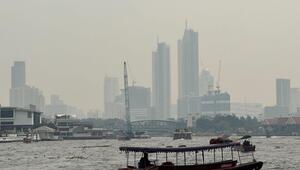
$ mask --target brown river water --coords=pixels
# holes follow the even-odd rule
[[[57,169],[76,170],[115,170],[126,165],[126,160],[125,153],[120,152],[118,148],[121,146],[153,146],[160,147],[173,146],[175,147],[180,145],[193,146],[207,145],[210,137],[195,137],[191,140],[178,140],[174,141],[172,138],[164,137],[157,137],[149,139],[136,139],[129,141],[107,140],[71,140],[47,142],[37,142],[28,144],[20,143],[0,143],[0,169],[9,170],[53,170]],[[274,137],[266,139],[265,137],[253,137],[252,142],[256,145],[257,149],[255,156],[256,159],[264,162],[263,170],[281,169],[286,170],[300,170],[300,137]],[[196,160],[192,152],[188,155],[188,162],[194,163],[192,162]],[[132,154],[129,159],[131,164],[134,165],[134,155]],[[211,153],[205,153],[207,157],[206,160],[212,160]],[[174,155],[168,155],[168,160],[174,161]],[[230,153],[225,151],[225,157],[231,158]],[[159,155],[159,159],[165,160],[165,155]],[[136,161],[138,161],[141,155],[136,155]],[[182,160],[179,156],[179,162]],[[149,157],[153,158],[154,154]],[[237,158],[237,154],[235,153],[235,157]],[[220,159],[221,155],[216,159]],[[201,156],[198,160],[202,160]]]

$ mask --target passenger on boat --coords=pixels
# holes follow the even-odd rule
[[[146,168],[150,166],[151,166],[151,164],[148,158],[148,153],[142,153],[144,154],[143,158],[142,156],[138,164],[139,169],[140,168]]]
[[[250,146],[250,141],[246,140],[244,140],[243,145],[244,146]]]

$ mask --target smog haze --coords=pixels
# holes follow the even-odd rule
[[[182,38],[186,21],[188,26],[199,33],[199,64],[200,70],[208,68],[216,78],[218,74],[218,62],[222,59],[222,65],[220,83],[222,91],[230,91],[232,101],[260,102],[267,106],[275,103],[275,78],[292,78],[292,86],[300,86],[299,52],[300,36],[300,21],[299,1],[261,0],[244,1],[236,0],[219,1],[179,0],[148,1],[144,0],[92,0],[88,1],[72,0],[55,0],[41,1],[27,0],[25,1],[0,1],[0,8],[0,104],[9,106],[10,69],[14,61],[25,61],[27,83],[41,89],[47,100],[51,94],[59,94],[68,103],[85,110],[94,109],[103,110],[103,81],[105,76],[119,77],[120,86],[123,87],[123,61],[126,60],[129,65],[129,76],[130,84],[134,80],[136,84],[151,87],[152,75],[152,51],[156,50],[157,40],[170,44],[171,76],[171,95],[172,103],[176,103],[178,92],[177,40]]]

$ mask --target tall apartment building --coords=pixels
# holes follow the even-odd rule
[[[165,120],[169,118],[170,116],[170,106],[171,90],[170,83],[171,79],[170,72],[170,50],[169,46],[165,43],[158,43],[157,45],[157,49],[152,54],[152,101],[154,109],[154,112],[152,116],[152,119],[159,120]]]

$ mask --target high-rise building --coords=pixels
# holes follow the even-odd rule
[[[118,78],[114,77],[105,77],[104,82],[104,118],[112,118],[112,115],[115,113],[112,113],[114,109],[110,107],[113,107],[113,105],[115,98],[119,93],[119,85]]]
[[[290,91],[290,107],[289,109],[290,113],[297,113],[297,112],[300,107],[300,89],[298,88],[291,88]]]
[[[178,118],[181,119],[187,119],[190,114],[193,117],[198,117],[203,115],[210,116],[215,116],[219,114],[230,114],[230,94],[226,92],[224,93],[220,93],[212,92],[208,94],[203,96],[190,96],[179,98],[177,104],[178,102],[177,108],[178,106]]]
[[[119,83],[118,78],[114,77],[105,77],[104,82],[104,101],[107,102],[113,102],[115,98],[119,93]]]
[[[44,111],[45,101],[45,99],[42,92],[38,88],[32,87],[25,85],[26,86],[15,88],[11,88],[10,91],[10,106],[16,107],[20,107],[28,109],[30,108],[30,105],[32,105],[36,106],[37,111]]]
[[[151,98],[150,92],[150,88],[139,86],[129,86],[128,88],[129,94],[129,98],[130,104],[129,102],[130,109],[135,108],[150,108]],[[123,94],[121,95],[124,96]],[[123,93],[123,89],[122,92]]]
[[[221,114],[230,114],[230,94],[226,92],[224,93],[211,93],[207,95],[201,97],[201,113],[205,115],[216,116],[214,115]]]
[[[290,80],[288,79],[276,79],[276,105],[282,107],[288,107],[289,109],[290,103]]]
[[[26,79],[25,62],[23,61],[15,61],[13,66],[11,68],[11,88],[17,88],[24,87],[26,83]]]
[[[170,116],[170,95],[171,91],[170,84],[170,51],[169,46],[165,43],[158,43],[157,45],[157,49],[152,54],[152,97],[153,101],[152,101],[154,109],[155,114],[154,112],[152,119],[160,120],[164,120],[169,118]]]
[[[17,61],[13,63],[15,64],[11,67],[11,79],[10,100],[10,106],[16,107],[20,107],[29,109],[30,105],[34,105],[38,111],[44,111],[45,100],[43,95],[41,91],[37,88],[26,85],[26,77],[25,62],[23,61]]]
[[[50,104],[46,105],[45,108],[45,114],[44,114],[46,117],[53,118],[57,115],[61,115],[65,114],[67,115],[71,115],[78,118],[86,118],[82,111],[76,107],[65,104],[64,103],[64,102],[60,97],[59,95],[51,95],[50,98]]]
[[[61,100],[59,95],[51,95],[50,98],[50,104],[53,105],[59,105],[64,104],[63,100]]]
[[[291,94],[290,79],[276,79],[276,105],[274,106],[268,106],[264,107],[264,118],[268,118],[285,116],[289,114],[294,110],[290,110],[291,108]],[[294,97],[293,95],[292,97]]]
[[[152,118],[152,115],[150,115],[151,105],[151,95],[150,88],[148,88],[140,86],[130,86],[128,87],[129,97],[129,101],[130,111],[131,121],[146,120]],[[125,106],[124,103],[124,89],[121,90],[121,94],[118,98],[119,101],[116,101],[116,103],[122,103],[123,107]],[[121,115],[124,115],[125,117],[125,113]],[[125,112],[125,109],[122,110]]]
[[[186,28],[182,39],[178,40],[178,59],[179,81],[179,98],[187,96],[198,96],[199,94],[199,66],[198,37],[198,33],[193,31],[194,30]]]
[[[200,75],[199,84],[199,95],[201,96],[208,95],[209,91],[212,91],[214,88],[214,78],[209,71],[209,70],[206,69],[202,71]]]
[[[150,88],[148,88],[140,86],[131,86],[128,88],[129,94],[129,99],[130,111],[131,119],[132,121],[143,120],[147,120],[152,115],[149,115],[150,105],[151,107],[151,101]]]

